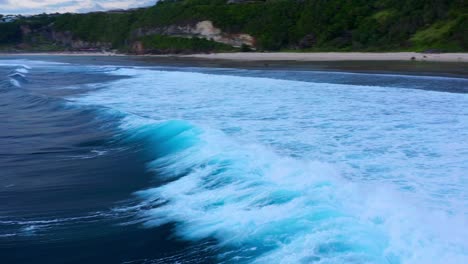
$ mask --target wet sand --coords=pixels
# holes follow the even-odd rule
[[[41,53],[17,54],[0,54],[0,58],[27,58],[88,64],[105,65],[126,65],[130,61],[136,65],[147,66],[207,67],[226,68],[264,69],[285,70],[336,71],[367,73],[380,73],[397,74],[443,76],[468,78],[468,53],[456,53],[435,54],[410,53],[378,53],[227,53],[183,55],[126,55],[110,53]],[[417,59],[400,59],[413,54],[417,54]],[[455,58],[459,56],[466,59],[450,61],[446,58]],[[419,58],[424,56],[430,59],[424,60]],[[359,54],[362,55],[359,60],[355,57]],[[341,55],[340,60],[337,55]]]

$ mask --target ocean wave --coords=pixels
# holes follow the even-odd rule
[[[1,59],[0,62],[0,66],[15,67],[19,67],[27,70],[31,70],[33,67],[54,66],[65,65],[69,65],[69,63],[56,62],[48,61],[37,60],[21,59]]]
[[[91,84],[87,94],[74,97],[65,107],[77,108],[96,116],[104,124],[121,124],[106,147],[122,146],[141,146],[148,163],[146,168],[154,173],[154,181],[145,189],[134,194],[137,199],[96,217],[31,220],[1,220],[0,224],[16,227],[3,234],[34,234],[63,225],[117,218],[121,224],[138,224],[148,229],[174,222],[176,236],[198,242],[213,238],[217,243],[211,249],[218,253],[219,262],[300,263],[465,263],[468,259],[465,194],[462,176],[465,146],[460,139],[465,135],[464,95],[374,86],[370,87],[278,80],[266,78],[215,75],[186,72],[169,72],[144,69],[105,66],[98,71],[132,78],[105,83]],[[48,103],[49,98],[17,93],[29,105]],[[71,158],[94,158],[108,153],[95,149],[91,142],[91,151]],[[187,259],[187,251],[148,263]],[[18,71],[16,77],[27,76],[27,71]],[[444,144],[447,140],[460,144]],[[62,103],[56,110],[64,109]],[[451,129],[439,129],[443,125]]]
[[[10,84],[14,86],[19,88],[22,87],[22,84],[29,81],[28,80],[26,75],[32,67],[30,67],[26,65],[17,65],[15,66],[19,66],[19,67],[15,69],[10,73],[6,76],[9,78],[10,82]],[[9,65],[10,67],[15,65]],[[1,63],[0,66],[2,66]]]
[[[140,125],[136,122],[124,125],[127,135],[125,140],[138,144],[146,144],[148,153],[155,159],[147,165],[159,176],[169,181],[157,187],[135,193],[142,201],[138,208],[138,219],[147,227],[159,226],[171,222],[177,222],[177,235],[189,240],[199,240],[215,237],[219,242],[219,246],[230,250],[219,258],[223,261],[240,261],[296,263],[413,263],[454,263],[467,258],[462,235],[439,224],[452,222],[456,226],[460,226],[462,220],[446,215],[439,215],[423,210],[404,202],[401,197],[388,186],[383,185],[378,188],[355,184],[343,179],[332,165],[315,161],[298,160],[279,156],[259,145],[241,145],[217,131],[203,129],[181,120],[172,120],[166,122]]]
[[[433,107],[440,106],[438,111],[455,111],[453,102],[463,103],[463,95],[405,89],[310,83],[259,78],[131,69],[121,69],[110,73],[135,76],[131,79],[115,81],[71,103],[77,105],[99,105],[123,114],[121,140],[143,146],[149,159],[148,169],[155,172],[155,185],[134,194],[142,201],[139,205],[120,209],[136,212],[137,216],[130,224],[141,223],[148,228],[176,222],[176,234],[184,239],[197,241],[215,237],[223,253],[219,254],[220,261],[232,262],[285,263],[464,263],[468,258],[467,232],[465,228],[464,204],[454,211],[458,186],[437,196],[437,200],[430,200],[441,187],[437,171],[424,167],[428,177],[420,178],[412,174],[422,170],[404,162],[403,158],[416,157],[419,165],[434,160],[433,167],[447,159],[433,159],[447,153],[434,147],[434,137],[445,140],[445,133],[438,128],[441,123],[454,125],[451,136],[460,136],[462,123],[453,119],[465,117],[435,114]],[[320,151],[326,154],[322,160],[310,158]],[[362,109],[362,117],[354,115],[353,109]],[[457,175],[457,167],[451,166],[449,174]],[[431,108],[421,104],[425,101],[433,103]],[[325,133],[330,133],[336,141],[327,139]],[[290,148],[295,156],[283,151]],[[289,140],[290,146],[279,141]],[[463,145],[452,150],[463,150]],[[391,149],[390,143],[399,145]],[[404,169],[406,177],[400,176]]]

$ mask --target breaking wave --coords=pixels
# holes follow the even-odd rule
[[[214,237],[225,252],[219,256],[221,261],[240,261],[264,263],[270,262],[295,263],[422,263],[458,263],[466,258],[464,240],[465,231],[455,231],[444,225],[451,222],[455,226],[461,226],[463,219],[447,215],[437,214],[412,206],[393,190],[391,186],[382,185],[378,187],[352,183],[340,177],[340,173],[330,164],[314,161],[301,160],[280,156],[260,145],[242,145],[218,131],[199,127],[183,120],[172,120],[160,123],[149,123],[139,118],[128,118],[123,127],[126,135],[123,140],[131,144],[145,144],[147,154],[154,158],[147,167],[158,175],[159,186],[136,192],[142,203],[127,210],[137,210],[137,221],[149,228],[173,222],[177,223],[177,235],[185,239],[196,241]]]
[[[365,87],[300,82],[258,78],[130,69],[121,69],[111,74],[126,74],[134,78],[115,82],[79,99],[75,103],[105,106],[126,116],[121,126],[123,133],[120,138],[129,144],[145,145],[146,154],[151,160],[147,168],[155,173],[155,185],[135,194],[141,201],[139,205],[121,209],[137,212],[136,221],[148,228],[176,222],[176,234],[184,239],[196,241],[215,238],[221,251],[218,260],[227,262],[290,263],[464,263],[468,258],[467,232],[464,228],[466,221],[461,204],[459,210],[437,210],[437,206],[420,206],[422,201],[413,188],[404,193],[398,185],[376,175],[397,174],[406,167],[386,168],[386,163],[363,172],[356,168],[352,173],[365,173],[373,177],[371,181],[353,179],[346,168],[337,164],[301,156],[288,155],[279,150],[285,145],[278,144],[266,145],[253,140],[252,134],[279,140],[289,138],[287,132],[277,133],[286,127],[294,131],[309,123],[290,124],[303,112],[304,97],[318,105],[327,105],[325,109],[315,108],[314,115],[308,115],[308,120],[324,132],[330,125],[337,130],[354,125],[340,118],[361,124],[342,138],[357,138],[333,150],[346,152],[356,145],[362,150],[363,139],[382,147],[392,139],[378,141],[377,135],[385,135],[375,126],[380,123],[412,130],[407,121],[430,109],[411,107],[417,113],[405,112],[412,102],[401,103],[400,97],[407,94],[421,101],[431,101],[445,110],[445,99],[463,96],[432,92],[379,87]],[[333,107],[341,107],[343,100],[362,109],[362,114],[372,118],[371,126],[376,129],[368,136],[364,128],[371,124],[347,112],[337,112]],[[357,156],[356,152],[348,158],[369,164],[369,158],[376,156],[395,164],[394,154],[376,148],[373,154]],[[432,142],[414,138],[412,133],[407,139],[423,146]],[[441,117],[435,122],[420,123],[428,130],[443,121]],[[237,126],[243,126],[248,132],[238,133]],[[389,116],[388,112],[398,110],[401,115]],[[319,151],[322,146],[308,147]],[[413,177],[416,183],[425,181]],[[171,116],[181,116],[185,119],[176,119]],[[383,94],[386,102],[379,101]],[[405,144],[404,151],[412,146]],[[126,93],[123,98],[115,95]],[[306,145],[296,141],[299,147]],[[402,181],[399,175],[394,181]],[[440,138],[440,132],[433,132]],[[407,173],[415,170],[409,167]]]
[[[91,111],[107,124],[114,122],[120,125],[110,142],[130,146],[140,146],[148,160],[147,169],[155,174],[153,184],[135,193],[136,201],[114,209],[109,213],[33,221],[1,220],[0,224],[9,224],[27,233],[34,233],[34,228],[64,225],[69,222],[88,222],[103,218],[118,218],[127,224],[139,224],[148,229],[174,223],[176,237],[194,241],[215,240],[219,262],[279,263],[465,263],[468,258],[468,250],[465,207],[462,200],[458,212],[452,205],[452,198],[464,197],[461,191],[463,180],[456,181],[435,199],[429,200],[438,195],[424,193],[441,183],[438,177],[414,178],[414,172],[431,171],[426,175],[440,174],[439,164],[453,166],[444,170],[456,179],[463,167],[451,158],[445,163],[438,163],[445,150],[436,149],[433,138],[463,137],[465,115],[451,119],[453,112],[463,112],[463,95],[446,95],[425,91],[393,91],[384,87],[364,87],[313,83],[235,76],[209,75],[186,72],[170,72],[120,68],[107,70],[113,73],[133,77],[99,86],[84,96],[76,96],[68,105],[74,107],[97,106],[98,111]],[[19,66],[9,77],[11,83],[19,88],[27,79],[29,66]],[[428,113],[434,113],[423,102],[429,102],[448,112],[417,123]],[[439,130],[442,123],[453,127],[452,134]],[[336,132],[337,141],[326,141],[329,131]],[[366,118],[359,118],[351,111],[357,107]],[[321,160],[305,153],[324,152]],[[421,167],[415,168],[405,164],[415,160]],[[464,146],[455,147],[451,150],[464,153]],[[349,166],[339,166],[344,160],[352,160]],[[388,145],[404,143],[393,150]],[[333,151],[346,153],[334,157]],[[401,94],[405,95],[405,104],[401,103]],[[320,149],[320,143],[332,147]],[[93,152],[91,158],[105,152]],[[13,231],[1,235],[14,236]],[[427,200],[435,203],[427,207]],[[385,134],[392,129],[394,135]],[[423,187],[412,188],[417,183]],[[311,131],[322,133],[314,136]],[[349,174],[365,174],[353,177]],[[311,103],[315,108],[306,108]],[[399,115],[390,115],[399,110]]]

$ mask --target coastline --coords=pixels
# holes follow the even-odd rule
[[[414,60],[418,61],[441,62],[468,62],[468,53],[428,53],[406,52],[382,52],[378,53],[362,52],[323,52],[311,53],[289,52],[268,53],[254,52],[247,53],[222,53],[204,54],[184,55],[178,56],[181,57],[211,59],[236,60],[247,61],[301,61],[305,62],[322,61],[409,61]]]
[[[102,57],[109,56],[127,56],[129,55],[119,53],[111,52],[16,52],[0,52],[0,56],[104,56]]]
[[[136,55],[107,52],[50,52],[48,53],[0,53],[0,57],[32,58],[36,59],[89,64],[110,65],[127,64],[130,59],[135,65],[148,66],[202,67],[215,68],[233,68],[275,70],[327,71],[348,72],[379,74],[390,74],[439,76],[448,77],[468,78],[468,53],[430,53],[432,54],[409,52],[370,53],[344,52],[296,53],[291,52],[265,53],[254,52],[238,53],[220,53],[183,55],[179,54],[151,55]]]
[[[429,53],[407,52],[316,52],[244,52],[222,53],[196,54],[180,55],[182,54],[165,54],[161,55],[149,54],[135,55],[110,52],[58,52],[4,53],[0,52],[0,56],[91,56],[127,56],[150,57],[160,57],[193,58],[215,60],[250,61],[295,61],[306,62],[329,61],[417,61],[440,62],[468,62],[468,53]]]

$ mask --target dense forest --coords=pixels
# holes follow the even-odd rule
[[[199,21],[209,20],[224,32],[249,34],[256,39],[254,47],[243,47],[243,50],[255,49],[268,51],[287,50],[322,51],[403,51],[407,50],[420,51],[428,50],[447,51],[468,51],[468,5],[466,0],[276,0],[258,1],[228,0],[162,0],[152,7],[123,12],[99,12],[84,14],[59,14],[22,17],[12,22],[0,24],[0,49],[22,48],[29,49],[68,49],[67,45],[43,32],[69,32],[73,39],[96,43],[109,43],[110,48],[128,52],[135,41],[141,41],[149,50],[177,52],[202,52],[234,49],[208,39],[194,39],[156,34],[149,36],[136,36],[134,32],[138,29],[190,24]]]

